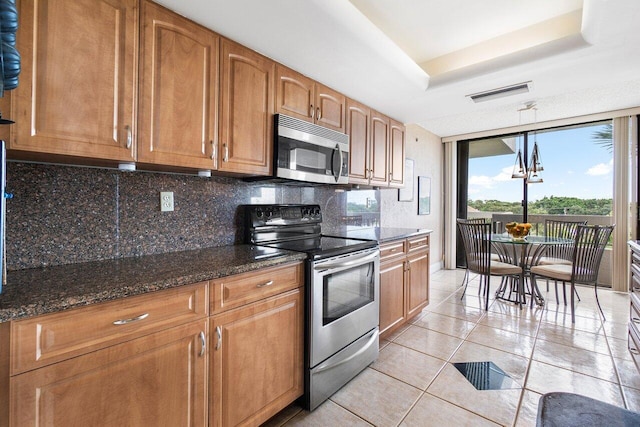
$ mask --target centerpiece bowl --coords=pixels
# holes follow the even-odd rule
[[[508,222],[505,226],[509,235],[511,236],[513,240],[519,241],[523,241],[528,234],[531,228],[531,223],[526,223]]]

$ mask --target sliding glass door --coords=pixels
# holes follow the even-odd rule
[[[613,158],[612,121],[605,121],[566,127],[540,130],[477,140],[459,141],[458,160],[458,217],[471,218],[483,217],[492,221],[496,232],[503,232],[505,223],[512,221],[532,223],[531,234],[544,234],[544,221],[549,218],[571,221],[580,220],[592,224],[608,225],[612,223],[613,181]],[[516,155],[521,149],[523,161],[528,167],[535,143],[539,150],[539,164],[543,169],[537,173],[540,182],[534,183],[526,178],[511,178],[520,171]],[[601,268],[602,284],[611,285],[610,252],[605,255]],[[466,168],[460,169],[461,163],[466,163]]]

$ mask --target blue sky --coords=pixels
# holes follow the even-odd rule
[[[537,139],[544,170],[540,175],[544,182],[536,184],[529,184],[529,199],[533,201],[552,196],[565,197],[576,197],[586,199],[599,198],[612,198],[613,190],[613,154],[604,147],[594,142],[593,134],[604,125],[592,125],[586,127],[539,133]],[[469,159],[469,200],[485,200],[520,201],[522,197],[522,179],[511,179],[516,154]],[[533,135],[530,134],[530,153],[533,143]]]

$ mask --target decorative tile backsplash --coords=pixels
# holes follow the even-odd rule
[[[11,270],[186,250],[243,243],[244,231],[240,205],[254,203],[318,203],[323,211],[323,222],[329,226],[356,220],[362,226],[379,225],[379,190],[340,191],[330,186],[303,187],[244,181],[240,179],[220,177],[204,178],[189,175],[145,172],[124,172],[106,169],[14,162],[7,165],[7,190],[15,196],[7,200],[6,231],[7,268]],[[159,195],[162,190],[174,192],[174,212],[161,212]],[[360,220],[363,211],[366,223]]]

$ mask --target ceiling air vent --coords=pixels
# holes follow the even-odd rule
[[[503,87],[468,95],[465,96],[469,98],[475,103],[487,101],[500,98],[529,92],[532,86],[532,81],[527,81],[529,82],[525,82]]]

